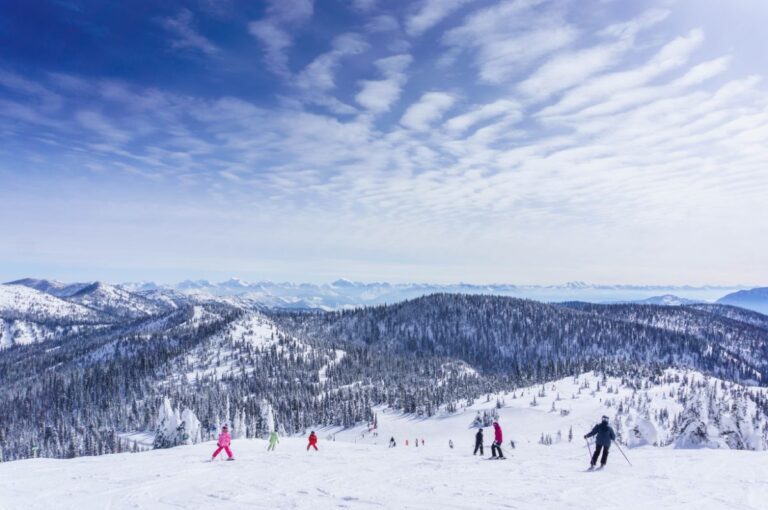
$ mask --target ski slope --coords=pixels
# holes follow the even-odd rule
[[[264,440],[237,440],[232,443],[236,462],[206,461],[216,445],[210,443],[142,453],[60,460],[36,459],[0,464],[0,508],[5,510],[26,509],[230,509],[329,509],[333,508],[452,509],[502,508],[575,509],[759,509],[768,501],[768,463],[761,453],[721,450],[676,450],[645,447],[628,452],[635,466],[631,467],[613,451],[607,468],[599,472],[585,472],[587,453],[581,442],[551,446],[521,444],[507,461],[490,461],[472,457],[469,443],[459,441],[455,450],[439,443],[418,447],[388,449],[380,445],[320,441],[320,452],[306,452],[303,438],[282,439],[276,452],[267,454]]]
[[[694,449],[646,446],[623,449],[633,463],[631,467],[613,446],[606,470],[587,472],[589,457],[583,436],[604,413],[614,417],[614,400],[631,392],[611,378],[601,391],[594,391],[598,377],[593,374],[547,383],[544,397],[539,386],[519,390],[514,394],[490,395],[454,412],[421,418],[377,407],[378,433],[365,426],[346,429],[317,427],[320,452],[307,452],[305,437],[281,438],[276,452],[266,453],[266,440],[233,440],[234,462],[208,460],[216,445],[212,442],[161,450],[65,460],[35,459],[0,464],[0,510],[33,509],[237,509],[244,508],[273,509],[475,509],[479,508],[548,509],[759,509],[768,501],[768,453],[718,447]],[[497,410],[504,433],[505,461],[488,461],[492,429],[485,428],[485,458],[472,456],[475,429],[471,425],[478,412],[495,410],[497,397],[505,406]],[[677,412],[665,385],[649,388],[653,405],[664,405]],[[538,443],[542,433],[553,438],[551,446]],[[396,437],[397,448],[387,448],[389,437]],[[577,392],[588,381],[593,390]],[[573,442],[566,436],[573,427]],[[414,448],[415,439],[426,443]],[[529,405],[536,394],[537,406]]]

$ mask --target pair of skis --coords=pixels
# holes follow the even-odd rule
[[[620,446],[617,441],[612,441],[617,447],[627,462],[632,468],[632,465]],[[589,452],[590,462],[592,458],[592,452],[589,440],[585,438],[586,444]],[[592,464],[588,470],[589,471],[598,470],[603,468],[604,466],[601,465],[600,468],[596,468]]]

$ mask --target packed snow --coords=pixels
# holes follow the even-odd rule
[[[33,459],[0,464],[0,509],[162,509],[167,508],[210,509],[256,508],[283,509],[366,508],[419,509],[534,508],[544,510],[566,508],[682,509],[763,508],[768,496],[768,459],[765,452],[729,449],[726,442],[687,444],[673,442],[664,447],[623,445],[631,466],[614,445],[605,469],[589,473],[587,445],[582,436],[606,413],[616,421],[618,403],[625,398],[646,396],[646,391],[622,387],[619,380],[587,374],[508,393],[488,395],[451,413],[443,409],[432,417],[419,417],[376,407],[376,422],[347,429],[317,427],[320,452],[306,451],[306,437],[282,437],[276,451],[268,453],[263,439],[235,439],[231,445],[236,461],[209,461],[216,444],[212,441],[168,449],[65,460]],[[496,414],[504,432],[505,461],[488,461],[492,428],[485,428],[485,457],[473,456],[475,419],[491,419]],[[669,395],[681,384],[670,382],[647,388],[651,408],[668,407],[672,413],[684,412]],[[667,371],[668,381],[700,378],[696,372]],[[637,421],[633,421],[650,436],[649,425],[663,440],[655,420]],[[630,411],[620,415],[625,437],[634,437],[626,426]],[[165,402],[160,414],[165,417],[178,414]],[[706,379],[707,384],[722,384],[714,379]],[[390,436],[398,445],[389,449]]]

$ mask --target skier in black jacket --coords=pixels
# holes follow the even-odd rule
[[[615,439],[615,433],[609,424],[609,416],[603,416],[602,421],[593,428],[592,431],[585,435],[584,438],[587,439],[592,436],[596,436],[595,442],[596,446],[591,461],[591,468],[594,468],[602,450],[601,468],[606,464],[610,446]]]
[[[475,447],[473,455],[476,455],[479,451],[481,456],[485,455],[484,454],[483,445],[483,429],[479,428],[476,434],[475,439]]]

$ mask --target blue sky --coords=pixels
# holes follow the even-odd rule
[[[548,283],[583,280],[599,283],[768,284],[768,116],[767,1],[463,0],[318,0],[143,2],[11,0],[3,3],[0,19],[0,279],[28,276],[114,280],[209,278],[227,277],[322,282],[340,277],[394,281]]]

